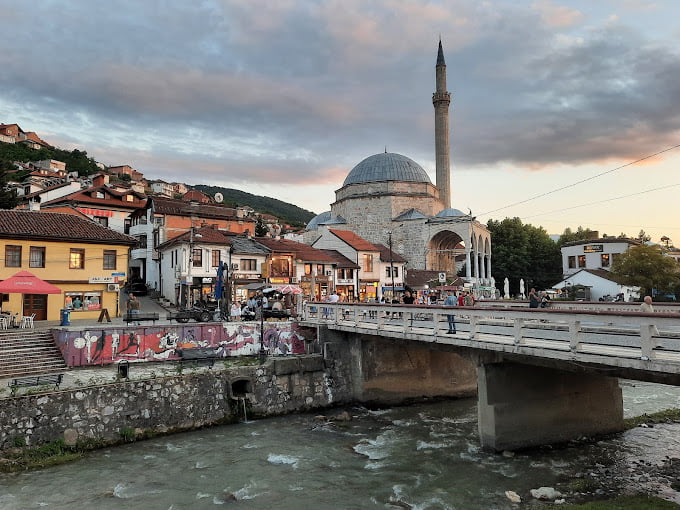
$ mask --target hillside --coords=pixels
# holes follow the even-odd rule
[[[3,162],[0,166],[8,168],[12,168],[11,162],[16,161],[27,162],[51,159],[61,161],[66,163],[67,172],[77,172],[81,176],[85,176],[98,172],[99,170],[94,159],[87,156],[87,152],[76,149],[72,151],[68,151],[56,148],[42,148],[38,150],[33,149],[21,144],[13,144],[0,142],[0,162]]]
[[[293,226],[304,226],[317,214],[280,200],[268,197],[255,195],[238,190],[213,186],[201,185],[192,186],[192,188],[212,196],[219,191],[224,197],[224,204],[234,206],[248,206],[259,212],[274,215]]]

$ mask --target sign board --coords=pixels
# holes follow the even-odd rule
[[[202,279],[202,283],[211,283],[213,282],[213,278],[211,277],[203,277]]]
[[[444,272],[440,272],[438,276],[438,281],[442,283],[445,282],[446,282],[446,273]]]
[[[89,277],[89,284],[108,283],[116,283],[117,279],[113,276],[109,276],[103,277],[91,276],[93,277]]]
[[[111,273],[111,276],[116,277],[125,277],[126,275],[126,273],[124,272],[114,272],[116,273]]]
[[[603,245],[601,244],[595,244],[591,245],[584,245],[583,249],[584,253],[590,253],[603,252]]]

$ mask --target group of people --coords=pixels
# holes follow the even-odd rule
[[[528,296],[529,300],[529,308],[546,308],[550,306],[550,298],[547,292],[543,291],[537,292],[535,288],[531,288]]]

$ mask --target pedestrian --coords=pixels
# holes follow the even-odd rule
[[[230,310],[230,319],[233,321],[240,321],[241,319],[241,307],[239,302],[237,301],[232,304]]]
[[[448,323],[448,329],[447,334],[456,334],[455,318],[454,314],[447,315]],[[444,306],[458,306],[458,299],[452,291],[447,297],[444,302]]]
[[[546,308],[550,307],[550,298],[547,292],[543,291],[540,295],[540,307],[542,308]]]
[[[403,303],[409,305],[410,305],[414,304],[415,300],[414,296],[412,295],[411,291],[407,290],[406,290],[402,299]]]
[[[126,307],[129,315],[139,315],[141,307],[141,304],[134,294],[130,293],[129,296]],[[138,326],[141,324],[138,320],[133,324]]]
[[[539,297],[537,293],[536,292],[535,288],[531,288],[528,298],[529,298],[529,307],[532,308],[538,308],[539,306]]]
[[[643,302],[640,306],[639,308],[641,312],[652,313],[654,312],[654,308],[652,304],[652,300],[651,296],[647,295],[646,297],[645,295]]]
[[[465,294],[466,293],[462,292],[458,294],[457,300],[458,302],[458,306],[464,306],[465,302]]]
[[[469,292],[467,292],[464,297],[464,305],[467,306],[474,306],[475,302],[474,296]]]

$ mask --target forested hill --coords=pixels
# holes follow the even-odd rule
[[[248,206],[259,212],[273,215],[294,226],[305,226],[316,214],[289,203],[276,199],[268,197],[255,195],[245,192],[239,190],[205,185],[197,185],[192,188],[212,196],[218,192],[222,194],[224,198],[224,204],[234,206]]]
[[[19,161],[24,162],[46,160],[51,159],[60,161],[66,163],[67,171],[72,172],[77,171],[80,176],[90,175],[99,171],[95,160],[87,155],[87,152],[76,149],[69,151],[56,148],[42,148],[38,150],[33,149],[23,144],[13,144],[0,142],[0,169],[7,170],[14,168],[13,161]]]

